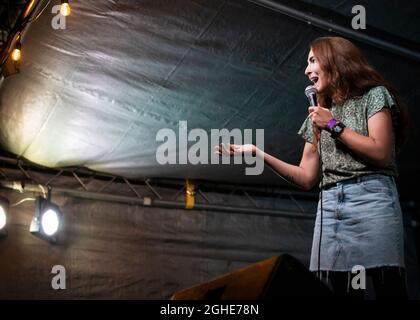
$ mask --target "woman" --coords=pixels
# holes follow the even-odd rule
[[[317,92],[318,106],[310,106],[308,116],[298,132],[306,141],[299,166],[286,163],[260,150],[253,145],[229,145],[230,155],[251,152],[256,154],[281,175],[308,191],[319,181],[321,190],[314,232],[310,267],[310,271],[321,271],[338,296],[363,298],[364,290],[354,290],[351,284],[353,266],[361,265],[372,278],[377,298],[396,297],[406,298],[404,267],[403,224],[398,194],[393,177],[398,176],[394,157],[406,138],[407,113],[396,92],[366,60],[358,48],[346,39],[338,37],[322,37],[311,43],[305,75],[313,82]]]

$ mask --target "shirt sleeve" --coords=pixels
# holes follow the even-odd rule
[[[311,143],[313,143],[314,134],[313,133],[313,128],[311,120],[309,116],[308,116],[302,125],[298,132],[299,135],[308,142]]]
[[[391,114],[394,120],[399,111],[397,106],[395,100],[389,91],[383,86],[380,86],[373,88],[369,91],[368,95],[367,112],[367,119],[368,119],[378,112],[385,108],[390,108]]]

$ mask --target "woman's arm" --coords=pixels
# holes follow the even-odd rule
[[[292,183],[296,184],[306,190],[310,190],[317,182],[319,178],[319,155],[317,149],[310,143],[306,142],[304,148],[301,160],[299,166],[289,164],[266,153],[265,152],[260,156],[264,158],[265,163],[269,165],[282,176]],[[258,150],[257,153],[258,156]]]
[[[368,121],[368,128],[369,136],[362,135],[346,127],[338,139],[347,146],[359,156],[372,164],[380,167],[384,167],[388,165],[391,157],[392,143],[392,123],[390,111],[387,109],[383,109],[371,117]]]
[[[390,160],[392,147],[392,120],[390,112],[387,108],[383,108],[382,110],[371,117],[368,121],[368,128],[369,136],[365,136],[358,133],[351,129],[346,127],[340,135],[338,139],[360,157],[371,164],[382,167],[388,165]],[[327,109],[319,107],[310,107],[309,110],[313,123],[319,128],[325,128],[327,123],[332,117],[331,112]]]
[[[240,145],[230,144],[230,155],[246,153],[251,153],[255,154],[262,159],[278,173],[292,183],[297,185],[306,190],[310,190],[317,182],[319,177],[319,155],[317,149],[310,143],[306,142],[304,148],[300,164],[298,166],[287,163],[264,152],[252,144]],[[216,147],[216,152],[222,155],[222,150],[218,147]]]

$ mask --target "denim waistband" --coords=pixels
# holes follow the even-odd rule
[[[323,187],[323,190],[327,190],[340,185],[352,184],[357,183],[361,183],[361,182],[373,179],[389,178],[393,179],[393,176],[382,174],[375,173],[373,174],[369,174],[363,175],[348,179],[341,180],[331,184],[329,184]]]

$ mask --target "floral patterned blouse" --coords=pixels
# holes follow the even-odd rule
[[[364,161],[338,140],[334,140],[326,130],[322,130],[321,135],[321,144],[318,142],[318,153],[321,145],[323,177],[322,183],[324,188],[336,182],[353,178],[358,176],[376,173],[382,173],[386,175],[397,176],[398,174],[395,158],[395,137],[393,132],[393,144],[391,160],[389,164],[385,167],[378,167]],[[395,132],[396,120],[399,112],[394,99],[390,92],[383,85],[369,89],[363,96],[347,100],[341,105],[337,105],[333,103],[330,110],[335,118],[343,123],[349,128],[363,135],[368,136],[368,119],[384,108],[389,108],[392,116],[394,130]],[[314,143],[313,130],[311,120],[308,116],[298,132],[307,142]]]

